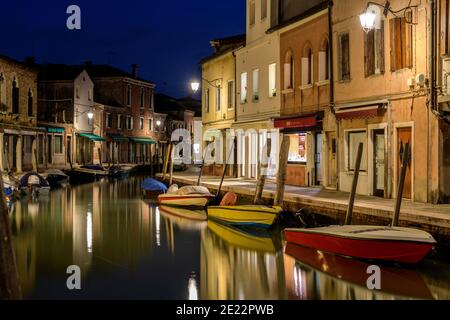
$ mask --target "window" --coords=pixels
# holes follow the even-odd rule
[[[127,85],[127,105],[129,106],[131,105],[132,95],[131,89],[131,85]]]
[[[339,42],[338,40],[339,48],[339,64],[338,62],[339,68],[339,79],[342,81],[350,80],[350,62],[349,39],[349,33],[346,33],[339,35]]]
[[[92,101],[92,90],[90,89],[88,89],[88,100],[91,101]]]
[[[348,161],[347,165],[348,171],[355,171],[355,164],[357,156],[358,147],[361,142],[364,146],[363,148],[363,152],[361,164],[360,169],[362,171],[367,171],[367,162],[366,139],[366,131],[352,131],[348,133],[348,146],[347,144],[348,155],[347,157]]]
[[[405,17],[394,18],[390,20],[390,34],[391,56],[391,71],[395,71],[406,68],[412,68],[412,25],[406,22],[408,21],[412,21],[412,17],[411,12],[407,12]]]
[[[12,86],[12,113],[15,114],[19,114],[19,90],[17,82],[15,78],[14,78]]]
[[[29,154],[33,153],[32,152],[32,142],[33,138],[30,136],[24,136],[24,153]]]
[[[33,116],[33,94],[31,89],[29,89],[28,94],[28,116],[31,117]]]
[[[221,109],[221,86],[218,86],[216,89],[216,107],[217,111],[220,111]]]
[[[106,124],[107,128],[112,128],[112,115],[110,113],[106,113]]]
[[[372,75],[384,73],[384,24],[382,21],[381,29],[375,29],[371,30],[365,34],[365,76],[367,77]]]
[[[330,78],[330,51],[328,39],[325,39],[319,52],[319,82],[328,81]]]
[[[205,112],[209,112],[210,106],[210,94],[209,89],[208,87],[205,91]]]
[[[140,117],[140,130],[144,130],[144,118],[142,117]]]
[[[154,96],[151,90],[149,88],[149,98],[150,96],[149,103],[149,109],[151,110],[153,109],[154,97]]]
[[[140,95],[140,107],[143,108],[145,107],[145,93],[144,88],[141,88]]]
[[[284,88],[285,90],[290,89],[292,89],[294,85],[294,60],[293,56],[292,51],[288,51],[286,54],[285,58],[284,71]]]
[[[118,114],[117,117],[117,127],[118,129],[122,129],[122,115]]]
[[[233,81],[231,80],[229,81],[228,82],[227,99],[228,104],[228,108],[229,110],[233,109]]]
[[[254,1],[250,1],[250,8],[249,13],[250,15],[249,20],[250,26],[253,26],[255,23],[255,16],[256,12],[255,7],[255,1],[253,0]]]
[[[127,130],[133,130],[133,120],[134,120],[132,116],[127,116],[126,120],[126,124]]]
[[[261,20],[265,19],[267,16],[267,0],[261,0]]]
[[[276,95],[276,63],[272,63],[274,64],[270,64],[268,68],[269,80],[269,97],[275,97]]]
[[[150,131],[153,131],[153,120],[154,119],[150,118],[148,120],[148,127]]]
[[[312,49],[309,47],[305,49],[304,55],[302,58],[302,85],[304,86],[311,85],[313,82],[313,54]]]
[[[80,92],[78,85],[75,90],[76,92],[76,98],[79,99],[80,97],[79,90]]]
[[[252,78],[253,84],[252,88],[253,92],[253,101],[259,101],[259,69],[255,69],[254,71],[253,69],[253,80]]]
[[[247,101],[247,74],[246,72],[241,74],[241,103],[246,103]]]
[[[305,163],[307,162],[307,134],[305,133],[300,133],[296,134],[293,134],[289,135],[290,141],[290,146],[288,160],[289,162],[300,163],[298,162]]]
[[[57,154],[62,154],[63,152],[63,137],[60,135],[55,135],[54,138],[54,153]]]

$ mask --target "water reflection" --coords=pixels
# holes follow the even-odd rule
[[[450,266],[446,263],[428,260],[415,269],[382,268],[382,292],[369,290],[365,287],[367,263],[324,254],[313,250],[287,245],[284,250],[279,237],[267,233],[232,228],[212,221],[203,221],[205,212],[176,212],[157,207],[142,200],[139,187],[140,177],[121,181],[104,181],[52,191],[48,197],[35,201],[28,199],[16,203],[10,217],[20,278],[25,298],[36,299],[96,299],[251,299],[450,299]],[[67,267],[74,264],[82,270],[82,290],[77,292],[66,289]]]

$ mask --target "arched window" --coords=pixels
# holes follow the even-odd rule
[[[28,115],[29,117],[33,117],[33,93],[31,89],[31,87],[28,92]]]
[[[302,85],[304,86],[311,85],[313,82],[313,52],[310,44],[308,42],[304,47],[302,58]]]
[[[285,57],[284,72],[284,89],[292,89],[294,86],[294,58],[291,50],[290,50],[286,53]]]
[[[19,90],[18,83],[15,77],[14,77],[12,85],[12,113],[15,114],[19,114]]]
[[[330,50],[329,45],[328,36],[324,36],[322,42],[321,47],[319,53],[319,81],[325,81],[330,80]]]
[[[5,79],[3,74],[4,73],[0,72],[0,111],[5,111],[7,110],[6,107],[3,102],[4,101],[3,97],[4,93],[4,83]]]

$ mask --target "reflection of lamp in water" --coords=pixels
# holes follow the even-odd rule
[[[157,206],[155,211],[156,229],[156,242],[157,246],[161,246],[160,237],[160,212],[158,207]]]
[[[296,264],[294,267],[293,273],[294,277],[294,287],[295,293],[298,297],[302,299],[306,299],[306,276],[305,272],[301,269],[301,267]]]
[[[86,227],[87,241],[87,248],[89,253],[92,253],[92,233],[93,229],[92,228],[92,214],[91,212],[87,212],[87,223]]]
[[[195,273],[192,273],[189,279],[188,287],[189,295],[189,300],[198,300],[198,291],[195,277],[196,279]]]
[[[39,203],[35,202],[31,202],[29,203],[28,204],[28,214],[33,217],[34,217],[38,214],[39,210]]]

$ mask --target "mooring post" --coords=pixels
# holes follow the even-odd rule
[[[0,230],[0,300],[17,300],[22,298],[20,285],[16,263],[15,255],[12,243],[12,236],[8,216],[8,208],[5,200],[5,196],[3,186],[3,177],[1,173],[0,176]]]
[[[166,177],[168,166],[169,157],[171,152],[172,144],[169,144],[166,148],[164,156],[163,169],[162,167],[163,179],[164,181],[166,178]]]
[[[406,175],[406,172],[410,155],[410,147],[409,143],[407,143],[404,150],[403,155],[401,171],[400,175],[398,188],[397,192],[396,203],[393,217],[392,222],[392,226],[398,226],[398,224],[403,195],[404,183]]]
[[[174,159],[175,149],[173,144],[171,144],[170,153],[170,173],[169,186],[172,185],[173,181],[173,177],[174,163]]]
[[[363,143],[360,143],[358,147],[356,160],[355,165],[354,177],[351,190],[348,208],[347,211],[345,221],[345,225],[347,225],[351,224],[352,216],[353,211],[356,192],[359,176],[361,162],[362,158],[363,148]]]
[[[283,135],[279,158],[279,165],[277,177],[276,192],[274,201],[274,205],[279,206],[283,205],[285,185],[286,179],[287,170],[288,158],[290,143],[290,139],[288,135]]]
[[[262,155],[263,159],[267,160],[264,164],[260,160],[259,167],[259,173],[260,173],[256,188],[254,202],[254,204],[261,204],[262,202],[262,197],[266,179],[267,175],[268,165],[269,167],[269,161],[271,153],[271,139],[269,138],[264,148],[263,149]]]

